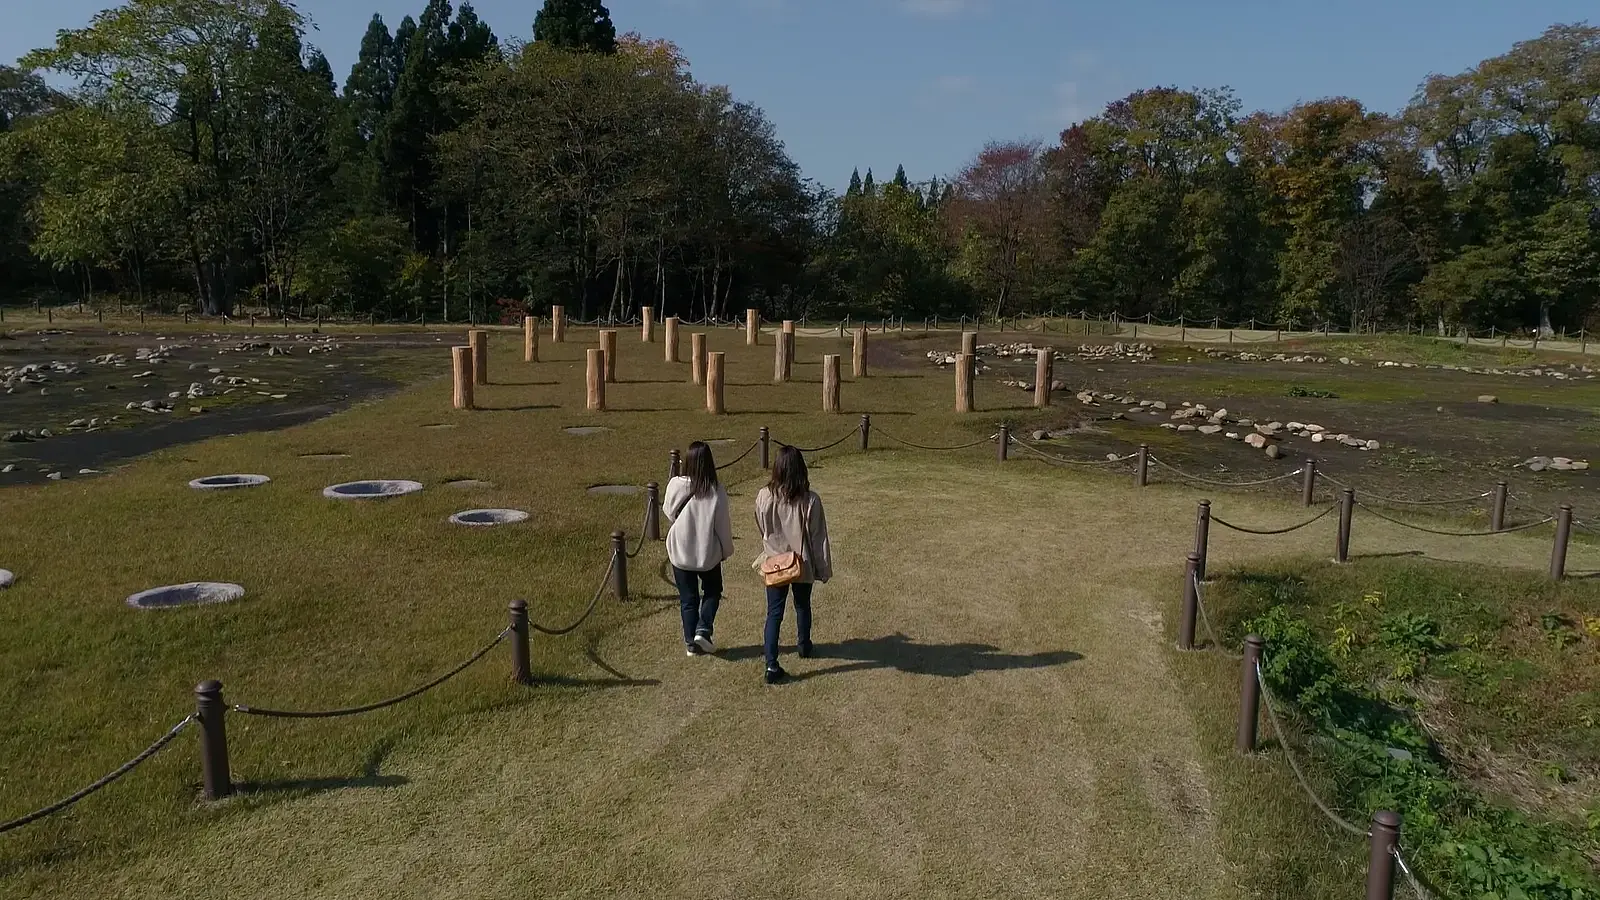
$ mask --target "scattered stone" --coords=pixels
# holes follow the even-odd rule
[[[1282,455],[1282,450],[1277,444],[1269,444],[1264,451],[1265,455],[1270,459],[1279,459]]]
[[[1226,439],[1236,441],[1241,440],[1241,435],[1237,432],[1226,432],[1224,436]]]
[[[53,472],[46,475],[47,479],[59,481],[63,477],[62,473],[58,471],[59,472]]]
[[[1196,426],[1188,424],[1178,425],[1176,430],[1181,433],[1191,433],[1197,431]]]
[[[1269,442],[1267,435],[1257,432],[1253,432],[1248,434],[1244,438],[1245,442],[1254,448],[1261,449],[1267,446]]]
[[[8,464],[3,467],[0,467],[0,474],[9,474],[15,470],[15,464]]]
[[[1209,425],[1199,426],[1198,431],[1203,434],[1212,435],[1219,433],[1223,430],[1221,425],[1211,424]]]
[[[1031,436],[1034,441],[1044,441],[1050,439],[1050,432],[1043,430],[1035,430]]]
[[[1495,395],[1490,395],[1486,394],[1484,395],[1480,395],[1477,399],[1478,403],[1493,404],[1498,403],[1498,397]]]

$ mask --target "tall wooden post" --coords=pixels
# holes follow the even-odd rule
[[[956,395],[955,412],[960,413],[970,413],[974,411],[973,381],[975,357],[964,353],[957,356],[956,373]]]
[[[453,408],[469,410],[474,408],[472,349],[468,346],[457,346],[452,348],[453,396]]]
[[[724,388],[725,378],[725,352],[715,352],[709,354],[705,379],[707,410],[710,414],[719,415],[726,413]]]
[[[472,354],[473,378],[475,384],[488,385],[488,333],[483,330],[470,330],[468,337]]]
[[[604,351],[598,348],[589,348],[587,352],[587,369],[586,374],[587,396],[587,409],[594,411],[604,411],[605,407]]]
[[[1045,408],[1050,407],[1053,377],[1053,351],[1047,348],[1036,351],[1036,362],[1034,404],[1035,408]]]
[[[707,364],[706,333],[691,333],[691,380],[694,385],[705,385],[707,381]]]
[[[977,343],[978,333],[975,331],[969,332],[963,331],[961,337],[961,353],[971,356],[975,358],[977,354]]]
[[[775,344],[775,358],[774,383],[787,383],[790,379],[792,370],[793,334],[793,322],[786,320]]]
[[[564,306],[552,306],[552,343],[561,343],[565,342],[566,324]]]
[[[600,331],[600,339],[603,356],[605,383],[616,383],[617,353],[617,334],[615,330],[608,329]]]
[[[665,328],[665,339],[664,357],[666,362],[673,363],[679,362],[679,317],[667,317],[664,322]]]
[[[829,413],[839,413],[841,396],[840,375],[840,355],[823,355],[823,411]]]
[[[854,335],[852,360],[853,368],[853,378],[862,378],[866,376],[866,357],[867,335],[866,327],[862,325],[856,330]]]
[[[641,308],[642,330],[642,341],[646,343],[654,343],[654,311],[652,307],[647,306]]]
[[[759,333],[760,313],[759,309],[747,309],[746,328],[746,337],[748,346],[755,346],[759,345]]]
[[[539,350],[537,320],[534,316],[526,316],[524,320],[524,350],[525,362],[539,362]]]

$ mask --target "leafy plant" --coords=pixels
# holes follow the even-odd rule
[[[1303,386],[1296,385],[1290,388],[1287,392],[1287,397],[1300,398],[1333,399],[1338,399],[1338,395],[1334,392],[1326,390],[1308,388]]]

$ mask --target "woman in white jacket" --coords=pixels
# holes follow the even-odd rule
[[[667,550],[679,596],[684,643],[689,657],[716,652],[713,640],[714,622],[723,592],[722,563],[734,554],[728,496],[719,482],[713,457],[708,444],[697,441],[689,445],[683,474],[669,480],[663,504],[665,515],[672,524],[667,536]]]

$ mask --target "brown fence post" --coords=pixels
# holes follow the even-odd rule
[[[664,319],[664,360],[669,363],[676,363],[680,361],[679,354],[679,330],[680,320],[676,316]]]
[[[1265,641],[1259,636],[1253,634],[1246,637],[1244,643],[1244,656],[1241,667],[1240,699],[1235,748],[1239,754],[1253,753],[1257,745],[1260,698],[1260,683],[1258,677],[1258,669]]]
[[[822,390],[823,394],[822,405],[823,411],[829,413],[839,413],[841,409],[840,356],[836,354],[823,355],[823,367]]]
[[[526,685],[532,683],[529,642],[529,626],[526,600],[512,600],[508,605],[510,627],[512,635],[512,673],[514,683]]]
[[[1490,527],[1491,531],[1499,532],[1503,530],[1508,491],[1508,483],[1502,479],[1496,483],[1491,509],[1491,520]]]
[[[1193,650],[1198,604],[1197,574],[1200,561],[1197,553],[1191,553],[1186,557],[1182,606],[1179,635],[1179,650]]]
[[[647,306],[641,308],[641,334],[642,342],[647,343],[653,343],[655,334],[654,329],[654,311],[653,307]]]
[[[675,448],[669,451],[669,479],[680,476],[682,471],[681,456],[681,451]]]
[[[870,446],[871,418],[869,414],[863,414],[860,419],[859,431],[860,439],[860,449],[864,452],[869,450]]]
[[[760,466],[763,471],[770,469],[770,431],[768,426],[761,426],[759,430],[759,452]]]
[[[1141,444],[1138,449],[1135,480],[1136,487],[1142,488],[1148,486],[1149,460],[1149,449],[1147,444]]]
[[[975,356],[964,353],[957,356],[956,375],[956,391],[955,412],[960,413],[973,413],[974,401],[973,379],[975,366]]]
[[[1565,576],[1565,565],[1570,535],[1573,507],[1569,504],[1562,504],[1559,508],[1556,523],[1556,528],[1550,564],[1550,576],[1553,580],[1562,581]]]
[[[725,352],[716,352],[709,354],[706,377],[707,411],[715,415],[721,415],[726,412],[725,397]]]
[[[551,335],[553,343],[563,343],[565,340],[566,324],[564,306],[552,306],[552,331]]]
[[[1200,560],[1197,570],[1198,577],[1202,582],[1206,580],[1206,567],[1207,561],[1211,502],[1207,499],[1198,502],[1195,535],[1195,552]]]
[[[1350,488],[1345,488],[1341,493],[1340,499],[1338,532],[1336,539],[1336,563],[1348,563],[1350,545],[1351,525],[1355,500],[1355,491]]]
[[[1010,439],[1010,430],[1008,424],[1002,423],[999,427],[997,458],[999,462],[1006,462],[1008,459],[1008,454]]]
[[[1053,377],[1053,351],[1048,348],[1037,350],[1036,361],[1034,404],[1035,408],[1045,408],[1050,407]]]
[[[470,347],[472,352],[473,380],[476,385],[489,385],[488,366],[488,332],[481,330],[471,330],[468,334]]]
[[[646,486],[646,510],[644,532],[646,540],[659,542],[662,538],[660,525],[661,505],[658,482],[651,481]]]
[[[963,330],[961,337],[961,353],[975,358],[977,354],[977,343],[978,333],[975,331],[968,332]]]
[[[586,353],[587,359],[587,371],[586,375],[587,393],[587,409],[594,411],[605,411],[604,351],[598,348],[589,348]]]
[[[474,409],[472,361],[472,352],[469,346],[457,346],[451,348],[453,389],[452,404],[454,409]]]
[[[611,536],[611,549],[615,562],[612,572],[611,586],[615,595],[618,600],[625,601],[629,599],[628,591],[626,539],[625,533],[621,531],[614,531]]]
[[[539,362],[539,342],[537,320],[535,316],[524,316],[524,350],[525,362]]]
[[[234,794],[234,787],[231,778],[225,720],[226,705],[222,693],[222,682],[208,679],[195,687],[196,705],[196,717],[201,729],[201,758],[203,795],[206,800],[218,800]]]
[[[1373,815],[1369,838],[1369,856],[1365,900],[1392,900],[1394,893],[1395,855],[1402,818],[1390,811],[1380,810]]]
[[[862,325],[856,329],[854,334],[852,360],[854,378],[862,378],[866,376],[867,372],[866,362],[867,332],[866,326]]]
[[[755,346],[759,345],[759,332],[760,311],[757,309],[746,309],[746,338],[748,346]]]
[[[691,382],[695,385],[706,385],[707,352],[706,347],[706,333],[691,333]]]
[[[603,354],[604,378],[605,383],[615,383],[617,366],[617,332],[612,329],[600,330],[600,341]]]
[[[774,383],[785,383],[789,381],[792,369],[791,354],[793,349],[792,336],[792,321],[786,320],[775,344]]]
[[[1317,460],[1313,457],[1308,457],[1303,464],[1302,497],[1303,506],[1308,507],[1314,505],[1317,477]]]

